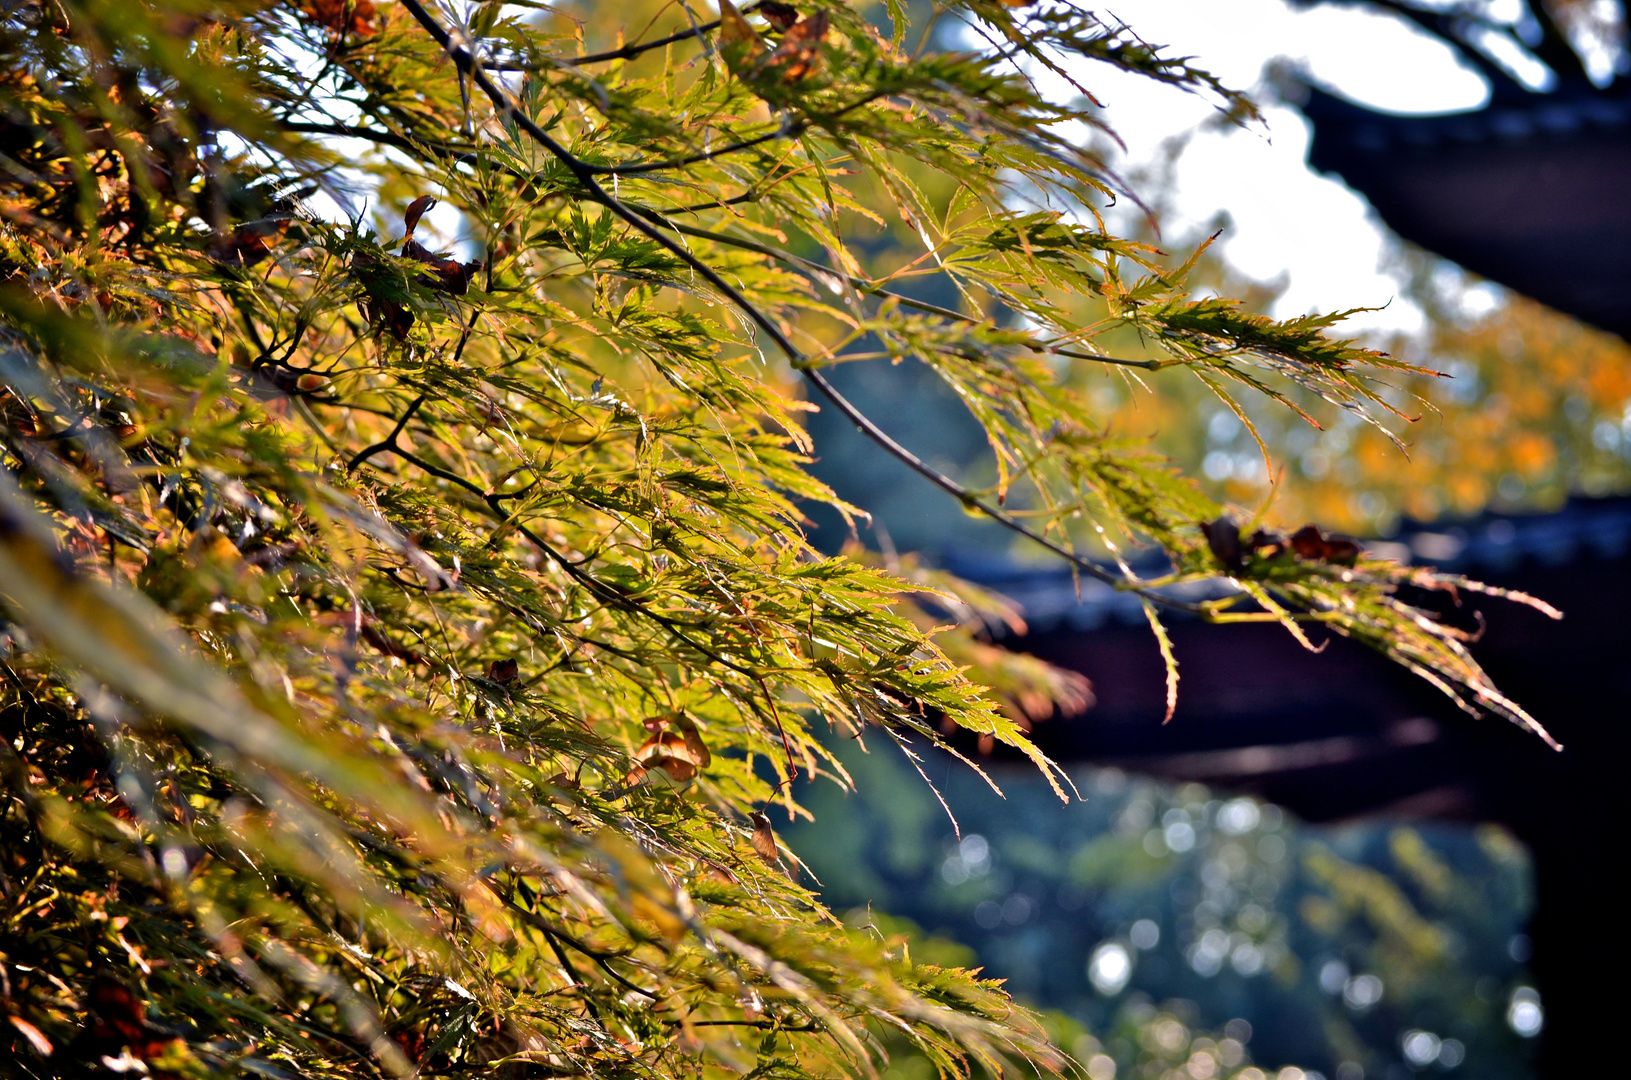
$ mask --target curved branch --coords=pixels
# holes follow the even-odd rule
[[[354,456],[348,464],[346,471],[351,472],[368,459],[381,452],[389,450],[395,451],[397,447],[396,440],[409,421],[428,398],[428,391],[421,394],[409,405],[386,438],[365,448]]]
[[[553,59],[547,62],[551,67],[574,67],[625,59],[631,59],[649,51],[682,41],[701,37],[716,30],[722,25],[722,21],[715,19],[650,41],[626,44],[615,49],[563,59]],[[540,65],[527,63],[484,62],[482,66],[488,71],[507,72],[540,70]],[[754,2],[739,9],[743,15],[758,8],[760,3]]]
[[[984,320],[938,305],[886,289],[865,278],[831,268],[801,256],[750,240],[668,221],[660,212],[639,207],[632,208],[671,231],[759,253],[782,262],[803,267],[813,272],[842,280],[862,293],[896,301],[902,306],[970,325],[982,325]],[[1045,342],[1027,341],[1025,347],[1035,352],[1153,371],[1183,364],[1183,360],[1131,359],[1112,357],[1059,347]],[[683,208],[665,213],[691,212],[694,208]]]
[[[418,0],[401,0],[402,4],[448,54],[460,71],[473,80],[498,110],[554,156],[586,187],[590,197],[687,265],[726,298],[777,345],[795,369],[856,428],[899,461],[954,496],[968,508],[977,510],[1011,531],[1028,538],[1072,563],[1075,568],[1101,581],[1135,593],[1165,607],[1200,614],[1193,605],[1171,598],[1112,572],[1033,529],[929,465],[892,438],[837,391],[769,317],[712,268],[660,232],[656,226],[608,192],[596,179],[598,168],[582,160],[526,116],[474,61],[470,52],[454,43],[451,37]],[[743,671],[739,666],[719,658],[734,670]],[[453,477],[440,469],[434,473]],[[474,489],[460,477],[454,479]]]
[[[733,153],[784,138],[794,138],[804,130],[805,123],[790,116],[774,131],[735,142],[713,149],[662,161],[630,165],[602,166],[579,161],[583,168],[597,175],[629,176],[667,170],[717,159]]]
[[[615,49],[563,59],[554,59],[547,62],[550,67],[575,67],[623,59],[632,59],[646,52],[688,39],[696,38],[719,28],[721,20],[713,20],[648,42],[625,45]],[[526,62],[509,63],[503,62],[486,62],[482,65],[486,70],[500,72],[539,71],[544,65]]]

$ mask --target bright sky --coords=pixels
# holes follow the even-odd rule
[[[1220,241],[1232,265],[1260,280],[1286,274],[1289,286],[1274,314],[1285,317],[1310,311],[1386,304],[1396,296],[1399,285],[1382,271],[1386,242],[1366,203],[1339,181],[1318,176],[1305,166],[1309,126],[1294,109],[1277,105],[1266,108],[1267,128],[1198,131],[1177,168],[1174,207],[1180,219],[1165,225],[1168,236],[1197,231],[1226,208],[1234,223]],[[1269,61],[1283,57],[1324,85],[1365,104],[1397,112],[1445,112],[1479,107],[1488,95],[1482,77],[1459,63],[1450,48],[1397,19],[1343,5],[1297,9],[1282,0],[1116,0],[1103,11],[1125,21],[1144,39],[1188,56],[1235,88],[1256,88]],[[1107,108],[1106,118],[1128,145],[1128,156],[1117,164],[1122,172],[1157,158],[1164,140],[1202,127],[1216,112],[1211,102],[1143,79],[1092,68],[1086,82]],[[1357,318],[1347,326],[1412,329],[1420,324],[1420,313],[1404,302],[1395,302],[1388,310]]]

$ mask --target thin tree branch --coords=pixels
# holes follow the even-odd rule
[[[690,212],[693,208],[661,212],[639,207],[633,208],[667,229],[687,235],[755,252],[788,264],[801,266],[816,274],[837,278],[866,294],[893,300],[906,307],[970,325],[982,325],[984,320],[941,306],[886,289],[865,278],[834,269],[801,256],[747,239],[669,221],[664,214]],[[1027,341],[1025,347],[1036,352],[1153,371],[1184,364],[1184,360],[1131,359],[1112,357],[1059,347],[1045,342]]]
[[[604,166],[578,161],[579,166],[597,175],[629,176],[669,170],[716,159],[769,142],[785,138],[796,138],[804,129],[806,125],[804,121],[789,116],[776,130],[735,142],[713,149],[662,161],[629,165]]]
[[[347,473],[351,472],[374,455],[387,450],[395,450],[397,438],[416,412],[428,399],[428,391],[419,395],[409,405],[386,438],[359,451],[347,465]]]
[[[536,71],[549,67],[574,67],[625,59],[632,59],[646,52],[681,41],[696,38],[718,29],[721,24],[721,20],[713,20],[688,29],[646,42],[627,44],[615,49],[563,59],[552,59],[543,64],[527,62],[484,62],[485,70],[499,72]]]
[[[593,948],[566,931],[508,898],[504,898],[505,905],[525,922],[546,935],[556,952],[557,958],[579,986],[587,988],[588,984],[583,981],[570,961],[560,950],[560,943],[564,943],[592,960],[614,980],[628,989],[654,1000],[657,995],[627,979],[610,966],[609,960],[618,955]],[[593,1007],[586,997],[585,1001],[593,1012]]]
[[[1125,585],[1126,580],[1032,529],[1009,514],[977,496],[968,488],[935,469],[886,433],[873,421],[846,399],[818,368],[806,366],[801,369],[805,378],[863,434],[911,469],[955,497],[967,507],[978,510],[1007,528],[1029,538],[1068,560],[1093,577],[1112,585]]]
[[[972,509],[979,511],[1006,528],[1054,552],[1091,577],[1146,597],[1168,608],[1201,614],[1195,606],[1153,591],[1113,573],[1033,529],[928,464],[893,439],[837,391],[769,317],[712,268],[660,232],[657,226],[610,194],[596,179],[600,168],[582,160],[526,116],[474,61],[470,52],[457,44],[418,0],[401,0],[402,4],[448,54],[458,69],[472,79],[498,110],[554,156],[583,184],[590,197],[679,259],[722,294],[776,344],[796,370],[857,429],[898,460]],[[720,658],[736,671],[744,669]]]
[[[682,41],[700,37],[717,30],[722,24],[722,20],[711,20],[651,41],[626,44],[615,49],[563,59],[548,60],[549,67],[574,67],[625,59],[632,59],[646,52]],[[484,62],[483,67],[489,71],[507,72],[540,70],[542,65],[526,63]],[[746,14],[758,8],[758,2],[741,7],[740,12]]]
[[[728,144],[719,148],[659,162],[616,166],[601,166],[575,159],[581,167],[602,175],[626,176],[655,172],[716,159],[769,142],[785,138],[797,138],[810,125],[806,119],[789,114],[777,130]],[[887,95],[874,92],[824,116],[829,120],[834,120],[853,110],[864,106]]]
[[[789,1032],[809,1032],[826,1030],[823,1026],[814,1022],[804,1026],[794,1026],[778,1020],[760,1019],[762,1020],[692,1020],[688,1022],[691,1027],[711,1026],[744,1027]],[[679,1025],[682,1021],[668,1021],[674,1025]]]

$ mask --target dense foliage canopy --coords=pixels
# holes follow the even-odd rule
[[[159,1075],[569,1074],[810,1076],[867,1073],[886,1045],[911,1046],[942,1070],[1067,1067],[1038,1024],[988,980],[914,959],[904,940],[834,922],[807,888],[765,811],[796,813],[794,773],[848,779],[817,733],[826,728],[915,755],[948,724],[1028,752],[1025,718],[1085,703],[1079,681],[937,625],[927,611],[1004,613],[999,601],[947,579],[818,554],[801,530],[801,502],[833,498],[810,474],[801,410],[835,409],[952,497],[1144,600],[1162,652],[1161,611],[1325,629],[1382,649],[1468,706],[1534,725],[1483,676],[1458,632],[1413,607],[1405,590],[1476,591],[1477,585],[1380,560],[1312,525],[1290,536],[1245,528],[1141,441],[1116,435],[1063,380],[1067,360],[1198,380],[1244,418],[1240,396],[1313,393],[1380,427],[1391,415],[1377,379],[1418,369],[1325,334],[1338,316],[1275,322],[1188,291],[1185,264],[1105,230],[1095,209],[1129,194],[1081,145],[1107,121],[1089,91],[1101,64],[1187,88],[1251,123],[1251,103],[1103,16],[1063,3],[691,6],[332,0],[13,0],[0,27],[0,598],[5,618],[0,994],[17,1069],[43,1076],[100,1066]],[[898,446],[832,388],[824,369],[861,362],[925,363],[989,432],[997,482],[971,491]],[[899,218],[923,250],[884,277],[874,273],[868,239]],[[1141,579],[1123,557],[1134,546],[1164,551],[1171,572]],[[1101,338],[1131,329],[1156,355],[1107,356]],[[954,305],[914,297],[926,279],[955,287]],[[930,31],[963,26],[966,52]]]

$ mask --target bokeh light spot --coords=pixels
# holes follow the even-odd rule
[[[1187,822],[1181,821],[1165,826],[1163,838],[1167,847],[1174,852],[1179,853],[1187,852],[1195,846],[1196,834],[1194,827]]]
[[[1125,946],[1117,942],[1106,942],[1097,947],[1089,959],[1088,970],[1089,980],[1100,994],[1112,996],[1121,992],[1126,986],[1132,975],[1132,958]]]
[[[1001,912],[1002,920],[1011,925],[1021,925],[1029,920],[1034,910],[1034,904],[1028,896],[1017,893],[1009,897],[1003,904]]]
[[[1401,1039],[1401,1048],[1406,1060],[1418,1068],[1423,1068],[1437,1061],[1442,1045],[1441,1039],[1432,1032],[1417,1029],[1405,1032]]]
[[[1249,798],[1242,797],[1228,800],[1218,811],[1217,820],[1218,827],[1225,833],[1235,836],[1242,835],[1255,829],[1261,821],[1261,813],[1255,801]]]
[[[1362,974],[1348,979],[1343,988],[1343,1000],[1350,1008],[1359,1011],[1366,1010],[1377,1004],[1382,998],[1384,991],[1383,981],[1377,976],[1370,974]]]
[[[1539,994],[1531,987],[1523,986],[1515,989],[1512,994],[1507,1013],[1507,1022],[1514,1032],[1523,1037],[1528,1038],[1539,1034],[1544,1025],[1544,1012],[1541,1006]]]

